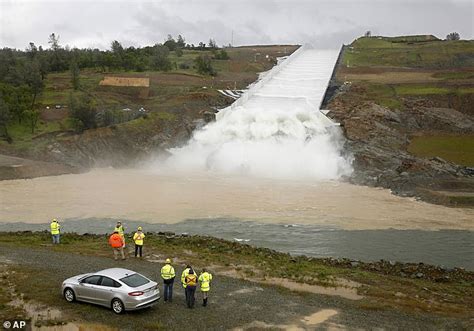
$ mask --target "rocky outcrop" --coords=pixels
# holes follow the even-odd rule
[[[347,98],[335,98],[328,107],[332,110],[328,115],[341,124],[347,139],[347,146],[354,156],[354,173],[350,180],[354,183],[363,185],[378,186],[391,189],[394,193],[405,196],[417,196],[435,202],[442,202],[430,191],[443,189],[443,183],[453,183],[458,182],[457,187],[464,186],[474,187],[474,179],[472,169],[457,165],[438,158],[425,159],[414,156],[407,152],[407,147],[412,136],[420,132],[439,131],[445,133],[462,134],[474,132],[474,122],[470,116],[452,109],[444,108],[415,107],[408,110],[391,110],[371,102],[367,102],[357,105],[353,105],[347,102]]]
[[[167,154],[166,149],[185,143],[189,138],[194,128],[194,123],[185,118],[168,119],[158,118],[143,119],[141,123],[130,122],[122,125],[112,126],[86,131],[81,134],[71,133],[61,133],[54,137],[45,138],[45,148],[43,156],[37,154],[37,158],[45,158],[59,163],[75,165],[83,168],[111,166],[116,167],[131,166],[158,154]]]

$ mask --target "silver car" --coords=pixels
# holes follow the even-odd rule
[[[67,302],[82,301],[97,304],[111,308],[115,313],[119,314],[127,310],[135,310],[151,306],[157,303],[160,298],[160,293],[157,283],[136,272],[121,268],[110,268],[95,273],[83,274],[66,279],[62,284],[62,293]]]

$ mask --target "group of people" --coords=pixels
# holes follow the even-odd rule
[[[188,264],[181,274],[181,283],[185,290],[186,303],[188,308],[193,308],[195,303],[195,293],[199,282],[203,300],[202,306],[207,306],[208,300],[208,296],[210,289],[210,284],[214,276],[204,268],[199,277],[191,266]],[[174,268],[171,264],[171,260],[167,258],[164,265],[161,270],[161,275],[164,285],[164,302],[172,302],[174,280],[176,275]]]
[[[188,264],[181,274],[181,283],[185,290],[186,303],[189,308],[193,308],[195,303],[195,294],[197,286],[199,285],[203,300],[202,306],[207,306],[208,300],[208,296],[212,279],[212,275],[204,267],[202,272],[198,277],[195,270]],[[112,248],[115,261],[120,256],[122,260],[126,259],[124,250],[126,245],[125,241],[124,228],[120,220],[116,225],[111,236],[109,238],[109,244]],[[167,258],[164,265],[161,269],[161,275],[164,285],[164,302],[172,302],[174,279],[175,281],[175,270],[171,263],[171,259]],[[142,258],[143,252],[143,247],[145,235],[140,225],[132,237],[135,245],[135,257]],[[50,226],[53,244],[59,244],[60,240],[60,225],[57,219],[53,219]]]

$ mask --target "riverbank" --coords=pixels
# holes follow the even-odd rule
[[[302,328],[346,327],[350,329],[371,326],[391,328],[395,326],[410,329],[469,328],[474,307],[472,302],[474,274],[458,268],[449,270],[427,265],[403,264],[393,262],[365,263],[341,259],[320,259],[297,257],[263,248],[257,248],[210,237],[176,235],[172,233],[148,233],[143,262],[130,258],[120,265],[144,273],[156,280],[165,257],[172,257],[179,272],[184,264],[191,263],[197,270],[207,266],[216,276],[209,310],[205,312],[200,308],[190,314],[179,300],[168,306],[161,303],[155,308],[123,317],[109,318],[113,313],[104,309],[82,304],[64,305],[59,291],[62,280],[75,274],[97,270],[115,265],[105,235],[64,234],[60,246],[51,246],[49,233],[32,232],[11,233],[1,232],[0,237],[3,277],[16,291],[9,294],[2,291],[1,304],[6,305],[7,301],[22,294],[24,299],[62,311],[61,322],[84,321],[81,315],[88,314],[87,322],[129,329],[136,323],[146,322],[149,329],[193,326],[220,329],[276,328],[295,325]],[[314,325],[308,325],[312,315],[333,309],[336,313]],[[176,295],[181,296],[180,286],[176,286]],[[231,310],[233,319],[225,318]],[[268,307],[272,307],[272,314],[268,314]],[[3,313],[2,318],[10,318]]]

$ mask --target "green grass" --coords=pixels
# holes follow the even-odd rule
[[[398,95],[425,95],[446,94],[452,92],[452,90],[448,88],[432,86],[423,85],[419,85],[403,84],[405,85],[401,85],[395,86],[395,90]]]
[[[453,136],[441,135],[435,136],[426,136],[416,137],[412,139],[408,147],[408,151],[413,154],[422,157],[440,157],[444,159],[461,165],[473,167],[474,165],[474,135]]]
[[[465,72],[459,72],[453,71],[455,72],[444,72],[432,74],[434,78],[438,78],[446,80],[455,80],[470,79],[474,79],[474,72],[470,71]]]
[[[343,60],[344,64],[353,67],[368,67],[379,66],[402,67],[429,68],[453,68],[474,66],[474,41],[434,41],[415,43],[393,42],[385,38],[380,39],[375,38],[360,38],[353,42],[345,52]]]

